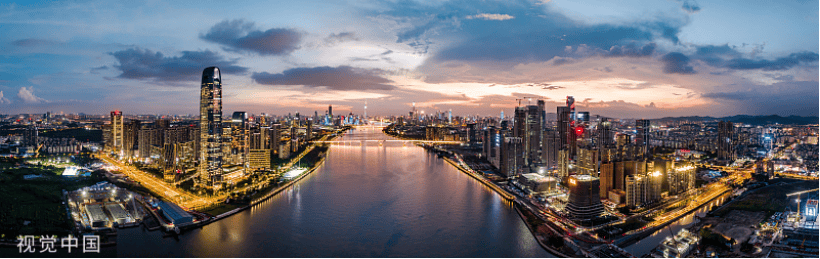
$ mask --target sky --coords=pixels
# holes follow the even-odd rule
[[[794,115],[818,116],[818,1],[662,0],[613,1],[529,0],[371,1],[135,1],[40,1],[0,2],[0,114],[52,112],[102,114],[117,109],[127,114],[197,114],[202,69],[218,65],[223,77],[223,112],[244,111],[255,114],[324,113],[331,104],[335,114],[352,112],[361,115],[367,102],[367,115],[405,115],[413,105],[426,112],[449,111],[461,115],[498,116],[501,111],[511,114],[517,105],[535,104],[536,99],[546,99],[548,112],[564,104],[567,96],[574,96],[578,110],[615,118],[656,118],[670,116]]]

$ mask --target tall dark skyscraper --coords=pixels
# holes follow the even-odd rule
[[[221,85],[221,73],[217,67],[208,67],[203,71],[201,88],[200,103],[200,155],[198,172],[200,175],[200,185],[207,187],[212,187],[217,188],[222,181],[222,118]]]
[[[569,107],[565,106],[558,106],[557,109],[557,125],[559,136],[562,142],[559,149],[571,150],[571,146],[574,146],[575,140],[574,131],[571,127],[571,111]]]
[[[650,120],[636,120],[636,133],[635,140],[636,146],[640,147],[640,154],[644,157],[646,157],[648,152],[649,137],[650,125]]]
[[[123,142],[124,147],[123,148],[125,152],[124,157],[126,158],[130,158],[134,157],[134,150],[138,148],[139,138],[138,140],[139,131],[141,128],[141,121],[132,119],[129,123],[124,125]]]
[[[720,121],[718,124],[718,159],[723,160],[734,160],[735,156],[734,147],[736,140],[733,123],[729,121]]]
[[[542,113],[538,106],[530,105],[526,107],[525,137],[524,140],[524,146],[526,155],[526,163],[530,164],[543,162],[541,160],[541,148],[542,144],[541,142],[543,135],[543,130],[541,118]]]
[[[333,120],[333,116],[332,105],[329,105],[328,109],[328,113],[329,119],[331,122],[332,124]]]
[[[568,183],[569,195],[566,210],[571,217],[577,219],[590,219],[600,216],[604,211],[604,207],[600,201],[600,195],[599,178],[588,175],[574,175],[569,177]]]
[[[614,133],[612,130],[612,123],[609,119],[604,117],[600,119],[599,123],[597,125],[597,132],[596,145],[600,148],[598,149],[610,148],[614,147],[615,143],[614,137]]]
[[[515,137],[524,138],[526,134],[526,108],[524,107],[516,107],[515,109],[513,131],[513,137]]]
[[[541,124],[540,126],[543,130],[546,126],[546,122],[547,124],[546,118],[545,101],[542,99],[541,99],[537,101],[537,103],[538,109],[540,113],[540,116]]]
[[[548,127],[543,131],[542,146],[542,159],[545,165],[550,170],[556,168],[558,159],[558,154],[562,142],[559,135],[557,130],[552,127]]]

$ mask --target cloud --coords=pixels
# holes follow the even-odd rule
[[[725,67],[733,69],[743,70],[756,69],[760,69],[769,71],[776,70],[785,70],[796,66],[802,63],[810,63],[818,61],[818,55],[817,53],[805,51],[804,52],[793,53],[788,56],[775,59],[776,60],[767,60],[763,59],[755,60],[743,58],[728,60]]]
[[[240,20],[223,21],[215,25],[206,33],[199,36],[201,39],[223,45],[226,51],[241,53],[254,53],[267,56],[277,56],[286,55],[298,49],[302,38],[302,33],[292,29],[280,28],[274,28],[264,31],[258,30],[253,22],[247,22]]]
[[[21,47],[32,47],[45,46],[58,44],[59,42],[51,40],[40,39],[32,38],[26,38],[28,39],[23,39],[17,40],[12,42],[12,46],[13,45]]]
[[[332,90],[349,91],[357,90],[361,91],[366,90],[393,90],[395,87],[389,84],[394,82],[381,76],[385,72],[377,69],[364,69],[347,66],[332,67],[324,66],[323,67],[303,68],[294,68],[286,70],[279,74],[271,74],[266,72],[258,73],[253,73],[251,76],[256,83],[267,85],[301,85],[311,87],[325,87]]]
[[[818,61],[818,53],[807,51],[792,53],[787,56],[776,58],[772,60],[758,58],[754,58],[762,52],[764,44],[754,45],[753,49],[748,53],[741,53],[736,46],[725,45],[702,45],[696,46],[696,52],[690,57],[704,62],[713,67],[726,68],[736,70],[751,70],[758,69],[766,71],[786,70],[802,64],[810,63],[814,63]]]
[[[4,97],[4,95],[3,91],[0,91],[0,104],[10,104],[11,102],[10,100]]]
[[[555,66],[558,66],[575,62],[576,60],[572,58],[556,56],[549,61]]]
[[[341,42],[350,41],[358,41],[359,39],[354,32],[342,32],[340,33],[333,33],[326,37],[324,41],[328,44],[336,44]]]
[[[681,8],[686,12],[692,14],[690,13],[695,13],[701,10],[701,9],[698,3],[694,0],[682,0],[684,1],[678,1],[683,3],[682,4]]]
[[[500,21],[513,19],[516,17],[506,14],[495,14],[481,13],[479,14],[466,16],[465,19],[476,19],[491,20],[495,20]]]
[[[93,74],[99,74],[100,71],[109,69],[109,67],[105,65],[103,66],[91,68],[90,73]]]
[[[642,46],[639,46],[633,43],[627,45],[619,46],[612,46],[607,53],[607,56],[613,56],[618,57],[622,56],[631,57],[638,57],[649,56],[653,54],[657,46],[653,41]]]
[[[496,62],[498,69],[509,69],[515,65],[552,60],[557,57],[574,58],[597,55],[609,57],[651,57],[662,46],[668,42],[678,45],[680,29],[688,23],[687,17],[652,16],[641,20],[619,23],[590,23],[571,18],[550,5],[534,8],[532,1],[479,1],[455,0],[433,4],[421,4],[414,2],[390,2],[384,10],[375,11],[370,17],[376,22],[390,28],[384,30],[395,35],[397,42],[416,48],[422,46],[431,53],[420,67],[433,67],[439,64],[454,61],[469,62]],[[501,22],[453,22],[465,17],[473,19],[510,18]],[[485,13],[476,14],[476,9],[501,11],[495,14]],[[576,51],[568,53],[567,48],[585,50],[589,52]],[[555,59],[559,66],[562,60]]]
[[[696,72],[690,64],[690,58],[683,54],[678,52],[672,52],[662,56],[661,60],[664,64],[663,72],[667,73],[688,74],[695,74]]]
[[[21,87],[18,92],[17,96],[21,99],[26,103],[47,103],[48,101],[42,98],[35,96],[33,86],[32,86],[28,88],[24,87]]]
[[[789,81],[787,82],[780,82],[769,85],[742,85],[741,90],[730,90],[738,88],[731,85],[716,87],[714,88],[724,91],[705,93],[701,94],[702,97],[714,100],[719,103],[736,109],[745,109],[736,113],[767,114],[795,115],[812,116],[817,116],[819,106],[817,97],[820,92],[820,86],[817,81]]]
[[[209,50],[199,51],[182,51],[182,56],[165,57],[161,52],[154,52],[147,49],[134,48],[110,53],[120,64],[112,66],[122,72],[117,78],[136,79],[151,79],[163,82],[192,81],[198,80],[204,68],[212,66],[216,66],[220,68],[223,74],[244,74],[249,68],[236,66],[237,60],[229,60],[217,53]]]

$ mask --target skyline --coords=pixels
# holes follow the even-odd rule
[[[818,116],[817,2],[768,3],[763,7],[737,2],[720,4],[704,1],[655,1],[616,7],[613,3],[579,4],[555,1],[417,3],[413,2],[328,4],[300,3],[271,4],[264,3],[229,6],[219,14],[204,14],[210,6],[190,3],[139,3],[122,5],[103,2],[0,5],[1,43],[6,51],[0,58],[0,109],[4,113],[80,112],[100,114],[119,109],[132,114],[195,114],[200,70],[215,65],[224,70],[224,110],[273,113],[324,111],[329,103],[340,112],[362,113],[366,101],[372,115],[404,114],[414,101],[419,110],[451,110],[458,114],[497,115],[502,110],[511,115],[519,97],[545,98],[547,111],[554,111],[568,94],[579,98],[576,109],[606,116],[626,118],[700,115],[720,117],[740,114]],[[71,18],[57,12],[72,12]]]

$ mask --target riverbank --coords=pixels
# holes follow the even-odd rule
[[[305,172],[298,177],[288,182],[284,185],[272,190],[268,193],[261,197],[253,201],[248,205],[214,216],[212,219],[205,224],[201,225],[202,226],[209,224],[216,221],[230,216],[250,208],[270,198],[288,188],[305,177],[313,172],[321,166],[325,160],[324,155],[315,165]]]
[[[324,162],[326,157],[326,153],[318,153],[319,160],[315,163],[307,170],[295,178],[290,180],[283,185],[272,189],[262,196],[252,200],[249,204],[235,208],[225,212],[221,213],[199,223],[185,227],[185,229],[200,228],[243,211],[269,199],[290,187],[294,184],[313,172],[321,166]],[[295,160],[303,159],[302,157],[314,151],[315,146],[311,146],[311,147],[303,151],[302,155],[297,156],[287,164],[293,164]],[[334,139],[348,130],[344,129],[343,131],[338,133],[338,135],[332,137],[331,140]],[[227,204],[223,204],[223,206],[227,206]],[[158,214],[153,216],[158,217]]]
[[[503,198],[508,201],[515,201],[516,197],[502,189],[497,185],[488,181],[487,179],[482,176],[477,175],[472,169],[468,169],[463,167],[451,159],[447,157],[443,157],[444,160],[456,168],[460,171],[468,175],[477,180],[500,195]]]
[[[569,258],[574,257],[567,255],[555,248],[546,244],[535,230],[530,222],[530,218],[529,220],[527,216],[526,217],[520,208],[521,205],[515,203],[513,207],[519,216],[525,223],[528,229],[535,239],[538,244],[544,249],[556,256],[563,258]],[[559,238],[557,237],[550,237],[553,238]],[[563,241],[563,239],[560,240]]]
[[[459,163],[448,157],[444,156],[442,159],[462,172],[477,180],[487,187],[494,191],[507,201],[511,202],[512,206],[530,232],[533,237],[540,246],[548,252],[562,258],[566,258],[579,257],[577,256],[570,256],[559,250],[564,247],[563,242],[563,237],[556,235],[547,237],[543,237],[540,233],[536,231],[539,227],[545,228],[549,228],[544,221],[534,215],[534,213],[527,208],[525,212],[521,209],[521,205],[516,201],[517,197],[504,190],[499,186],[483,176],[477,173],[469,167],[460,165]],[[553,247],[544,242],[545,239],[550,239],[551,242],[561,242],[560,246]],[[419,145],[426,149],[435,151],[431,147],[424,145]],[[449,155],[456,156],[451,152],[445,152]],[[529,217],[523,214],[531,215]]]
[[[727,193],[732,191],[732,189],[727,189],[717,195],[695,207],[692,208],[672,219],[667,221],[664,223],[641,232],[618,240],[612,243],[620,247],[627,247],[644,238],[651,235],[669,225],[675,222],[684,217],[696,212],[699,209],[717,199],[721,197]]]

